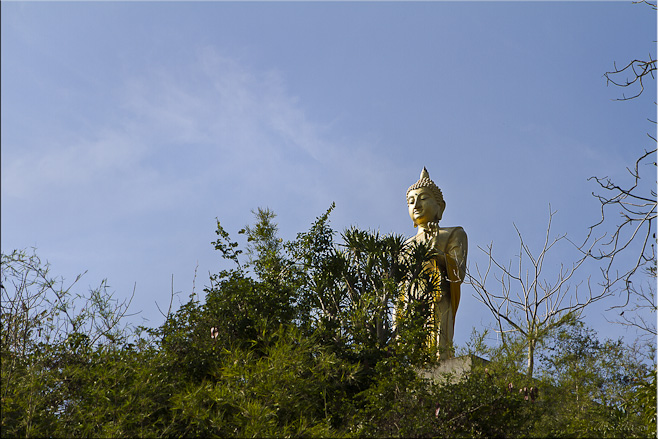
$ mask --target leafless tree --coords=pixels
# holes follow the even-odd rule
[[[513,265],[512,259],[506,266],[494,257],[492,244],[484,248],[479,247],[488,257],[488,266],[483,270],[476,264],[474,273],[469,271],[466,278],[476,291],[477,299],[485,304],[494,317],[497,332],[501,335],[504,345],[519,336],[524,342],[527,353],[527,376],[532,377],[534,366],[535,351],[539,342],[552,330],[566,323],[590,304],[604,298],[609,294],[609,290],[592,290],[587,283],[587,292],[579,295],[579,284],[573,285],[572,280],[575,273],[589,257],[585,255],[569,265],[559,263],[559,269],[552,280],[548,280],[544,274],[549,251],[562,242],[573,245],[566,239],[566,235],[551,237],[551,222],[555,212],[550,211],[544,243],[538,254],[532,252],[517,227],[515,227],[519,240],[520,250]]]
[[[616,98],[621,101],[634,99],[638,97],[645,91],[645,80],[655,80],[656,64],[656,60],[654,56],[649,53],[648,58],[643,60],[637,59],[632,60],[622,67],[617,67],[616,61],[614,64],[614,69],[604,74],[608,85],[612,84],[619,87],[628,88],[634,90],[629,97],[622,93],[622,98]],[[633,4],[646,4],[654,10],[657,10],[656,2],[644,0],[642,1],[634,1]]]
[[[632,180],[628,185],[620,184],[607,177],[591,177],[598,185],[600,191],[592,193],[601,203],[601,220],[591,227],[585,245],[590,256],[603,262],[602,272],[603,288],[608,290],[617,289],[622,291],[623,303],[612,307],[621,311],[616,322],[637,328],[643,333],[654,338],[656,334],[655,318],[646,318],[647,311],[656,315],[655,285],[656,273],[656,220],[657,216],[656,171],[656,137],[649,133],[650,145],[637,159],[633,168],[627,168]],[[634,100],[644,93],[647,81],[656,80],[656,58],[650,54],[646,60],[634,60],[619,68],[614,63],[614,69],[604,75],[608,84],[633,90],[629,97],[623,92],[619,101]],[[612,231],[603,239],[599,238],[601,245],[592,252],[589,243],[594,236],[600,236],[604,230],[612,226]],[[643,3],[656,10],[656,2],[644,0],[632,3]],[[647,275],[652,281],[646,284]]]
[[[648,79],[655,79],[656,61],[650,53],[647,60],[633,60],[623,67],[619,68],[614,62],[614,69],[604,74],[608,83],[617,86],[625,88],[636,88],[632,95],[627,96],[623,93],[621,98],[615,100],[628,100],[633,99],[641,95],[644,91],[644,82]]]
[[[614,320],[608,321],[639,330],[639,338],[644,340],[655,346],[655,341],[658,334],[655,315],[656,309],[656,302],[655,265],[650,275],[651,279],[642,283],[637,287],[633,284],[629,287],[631,288],[629,296],[630,298],[629,304],[621,310]]]
[[[586,242],[590,240],[599,229],[610,222],[622,220],[615,225],[611,234],[605,239],[601,240],[601,246],[594,252],[588,252],[591,257],[605,262],[602,271],[605,287],[609,289],[619,285],[627,292],[624,306],[629,302],[631,293],[639,291],[633,286],[633,280],[636,273],[649,273],[655,277],[656,257],[656,227],[657,209],[655,184],[651,186],[642,185],[642,171],[646,172],[646,168],[652,168],[655,180],[656,164],[656,148],[646,152],[637,160],[633,169],[627,168],[634,182],[624,188],[608,178],[591,177],[590,180],[595,180],[604,192],[592,194],[601,202],[601,220],[591,227]],[[618,262],[621,254],[628,254],[634,247],[638,251],[630,260],[630,264],[620,268]],[[619,216],[611,218],[615,213]]]
[[[604,74],[608,85],[612,84],[619,87],[635,89],[629,97],[622,93],[622,98],[615,99],[621,101],[634,99],[640,96],[645,90],[644,85],[646,80],[655,79],[656,65],[656,60],[649,52],[647,60],[640,60],[636,59],[628,63],[623,67],[618,67],[615,61],[613,70]],[[655,1],[641,0],[643,1],[633,1],[632,4],[646,4],[654,10],[658,9]]]

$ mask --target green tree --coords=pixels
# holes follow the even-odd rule
[[[333,209],[333,204],[325,214],[318,218],[308,232],[298,234],[297,239],[285,245],[290,255],[287,273],[294,273],[301,326],[309,330],[318,332],[322,340],[353,361],[359,361],[371,368],[389,351],[399,345],[398,341],[402,336],[409,340],[415,336],[417,341],[426,338],[411,330],[430,314],[428,306],[424,315],[419,313],[413,314],[395,324],[393,320],[393,310],[397,307],[401,288],[423,285],[427,299],[431,296],[432,284],[429,280],[429,273],[422,267],[431,257],[429,249],[423,246],[411,248],[405,245],[404,237],[397,235],[381,235],[377,232],[363,231],[353,227],[344,231],[341,236],[343,242],[338,244],[333,241],[335,233],[329,225],[329,215]],[[426,353],[416,348],[414,353],[419,361]]]
[[[91,354],[103,346],[115,346],[127,343],[131,340],[131,328],[123,323],[130,301],[117,302],[109,291],[109,285],[104,279],[99,286],[85,294],[77,293],[74,288],[81,275],[68,285],[64,279],[50,275],[50,265],[39,258],[35,251],[16,250],[9,254],[2,254],[1,264],[2,282],[0,287],[2,316],[0,334],[2,429],[8,436],[43,436],[52,434],[54,427],[71,421],[71,410],[76,404],[76,393],[80,386],[77,376],[89,363]]]
[[[394,323],[392,312],[402,289],[431,283],[423,264],[431,256],[423,246],[406,247],[402,238],[349,228],[341,236],[342,242],[334,243],[335,232],[327,225],[331,208],[293,242],[279,240],[273,212],[259,208],[254,225],[242,229],[248,243],[243,251],[218,222],[216,248],[231,267],[212,276],[203,298],[195,293],[158,328],[132,328],[121,324],[116,313],[125,311],[101,291],[89,295],[95,314],[83,314],[67,288],[54,288],[65,305],[53,310],[53,322],[76,322],[75,328],[62,326],[56,336],[39,338],[40,312],[27,312],[13,302],[3,303],[2,388],[2,436],[113,437],[249,436],[366,437],[502,437],[645,436],[655,422],[649,369],[631,356],[632,350],[620,342],[601,341],[571,317],[544,336],[545,348],[534,379],[522,374],[526,338],[508,336],[506,345],[490,347],[482,343],[485,334],[475,334],[465,351],[491,358],[491,362],[476,363],[468,373],[433,382],[421,377],[417,370],[434,365],[427,349],[422,294]],[[3,285],[31,285],[22,291],[26,298],[50,289],[54,283],[18,281],[30,278],[41,265],[37,258],[24,266],[3,258],[15,271],[3,269]],[[112,331],[103,331],[102,319],[116,323]]]
[[[541,355],[543,399],[552,409],[545,411],[537,426],[538,430],[555,437],[650,437],[655,429],[643,416],[646,408],[646,402],[641,402],[637,395],[642,392],[642,384],[651,372],[651,368],[639,358],[638,352],[625,345],[621,339],[600,341],[593,330],[585,326],[581,321],[576,320],[560,328],[551,339],[545,353]]]

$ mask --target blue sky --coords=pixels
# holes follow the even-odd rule
[[[154,326],[163,321],[154,303],[168,304],[172,277],[183,301],[191,291],[198,263],[197,291],[207,284],[208,274],[226,266],[211,246],[217,217],[232,235],[252,220],[251,209],[268,207],[276,212],[282,238],[291,240],[336,201],[332,224],[339,231],[350,225],[408,235],[415,233],[403,198],[408,187],[417,180],[423,165],[443,191],[447,204],[442,225],[463,225],[469,237],[469,266],[487,263],[478,247],[493,242],[495,254],[507,261],[519,253],[514,223],[534,248],[544,239],[549,203],[555,211],[553,230],[581,241],[600,215],[589,176],[607,176],[627,182],[626,171],[643,149],[653,147],[645,133],[655,129],[646,119],[655,117],[655,81],[639,100],[615,103],[622,91],[606,85],[604,73],[631,60],[655,56],[656,14],[649,7],[625,2],[192,2],[2,2],[2,198],[2,252],[34,246],[56,273],[71,279],[79,272],[88,271],[80,286],[94,286],[106,277],[119,298],[128,297],[137,284],[132,309]],[[491,322],[483,306],[466,286],[456,321],[456,342],[465,343],[473,327],[483,328]],[[624,331],[606,324],[603,305],[587,311],[588,322],[604,336],[616,336]],[[569,261],[570,251],[556,250],[553,265]],[[581,277],[596,276],[597,268],[590,265]]]

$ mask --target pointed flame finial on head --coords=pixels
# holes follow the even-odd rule
[[[420,180],[425,179],[431,180],[428,172],[426,168],[427,167],[423,167],[423,169],[420,174]]]

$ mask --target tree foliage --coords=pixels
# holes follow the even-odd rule
[[[264,208],[255,212],[256,222],[240,231],[248,240],[243,250],[218,221],[215,248],[230,265],[211,276],[203,298],[192,292],[188,302],[168,313],[162,326],[152,328],[121,326],[126,304],[114,303],[106,287],[78,297],[73,288],[48,277],[48,265],[23,252],[3,256],[2,383],[2,436],[105,437],[177,437],[198,436],[243,437],[482,437],[571,436],[595,428],[586,420],[595,418],[613,436],[622,431],[648,437],[656,417],[649,419],[650,402],[641,368],[632,368],[622,344],[601,344],[588,331],[557,333],[538,377],[532,380],[519,373],[518,351],[472,351],[493,360],[470,371],[467,375],[439,384],[423,379],[418,370],[434,366],[433,354],[427,352],[422,294],[405,316],[392,316],[401,290],[414,283],[431,286],[422,267],[430,255],[424,247],[405,248],[403,238],[350,228],[341,234],[339,243],[328,221],[332,207],[294,240],[285,242],[278,237],[274,213]],[[582,413],[572,422],[573,413],[562,407],[575,407]],[[94,311],[82,311],[76,299]],[[574,382],[587,387],[574,393]]]

